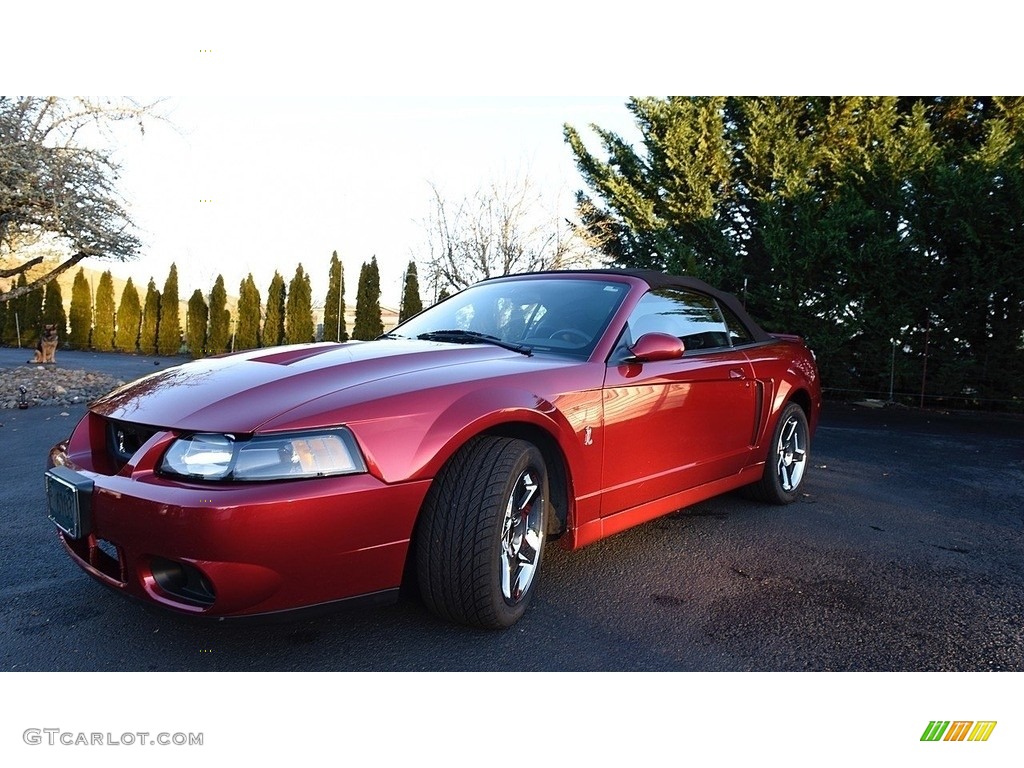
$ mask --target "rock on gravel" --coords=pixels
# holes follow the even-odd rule
[[[13,368],[0,368],[0,408],[18,408],[21,398],[20,387],[24,386],[29,407],[52,406],[63,406],[86,403],[107,393],[125,382],[105,374],[57,367],[50,365],[26,365]]]

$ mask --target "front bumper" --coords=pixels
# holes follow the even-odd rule
[[[77,538],[62,530],[57,532],[72,559],[98,581],[127,595],[183,613],[214,617],[230,617],[274,613],[393,591],[400,585],[415,521],[430,481],[388,485],[370,474],[265,483],[192,483],[158,476],[152,469],[174,434],[157,432],[119,472],[110,475],[89,443],[88,415],[69,442],[51,450],[50,465],[64,466],[92,482],[90,521]]]

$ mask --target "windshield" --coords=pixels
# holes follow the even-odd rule
[[[490,336],[505,343],[526,347],[538,354],[552,354],[581,359],[588,358],[628,290],[628,284],[611,281],[537,277],[533,279],[487,282],[475,285],[428,309],[395,329],[393,335],[411,338],[434,334],[435,340],[457,341],[459,331]],[[472,336],[464,334],[463,343],[472,343]],[[439,332],[449,332],[442,338],[438,337]]]

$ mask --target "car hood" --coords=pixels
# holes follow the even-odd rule
[[[93,412],[109,418],[152,426],[187,431],[253,433],[263,424],[304,403],[346,389],[365,386],[394,377],[408,377],[410,390],[416,386],[420,374],[449,368],[452,379],[464,381],[488,375],[488,368],[498,361],[514,358],[527,361],[522,355],[498,347],[397,340],[383,340],[364,343],[303,345],[268,349],[199,360],[152,374],[111,392],[89,405]]]

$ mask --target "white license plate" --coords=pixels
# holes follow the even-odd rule
[[[93,486],[92,480],[65,467],[55,467],[45,472],[48,518],[61,530],[74,539],[81,539],[90,532],[91,520],[91,498]]]

